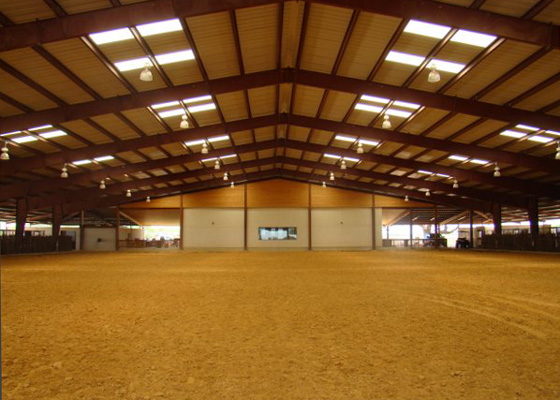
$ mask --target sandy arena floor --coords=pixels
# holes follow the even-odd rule
[[[1,257],[2,400],[122,399],[217,400],[225,399],[369,399],[468,399],[472,400],[511,399],[560,399],[560,257],[556,255],[532,255],[441,251],[382,251],[372,252],[198,253],[116,253]]]

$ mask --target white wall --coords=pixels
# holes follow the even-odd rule
[[[183,245],[185,249],[202,248],[226,249],[237,248],[242,249],[244,246],[244,210],[235,208],[227,209],[210,208],[206,209],[184,209]]]
[[[356,248],[372,249],[372,212],[371,208],[337,208],[333,209],[312,209],[312,249],[329,248]]]
[[[91,251],[116,251],[116,228],[104,228],[86,227],[84,230],[84,250]],[[102,241],[98,241],[99,238]]]
[[[375,240],[375,248],[382,248],[383,244],[383,236],[382,238],[383,232],[382,217],[383,211],[382,213],[382,208],[374,208]]]
[[[247,226],[248,232],[248,248],[294,248],[307,249],[309,237],[308,220],[308,208],[264,208],[260,209],[248,209],[248,222]],[[259,227],[297,227],[297,240],[259,240],[258,231]]]

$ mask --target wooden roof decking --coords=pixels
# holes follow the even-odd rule
[[[70,211],[80,199],[92,206],[118,204],[146,197],[221,186],[226,165],[237,182],[274,176],[322,182],[332,170],[341,186],[425,200],[423,189],[433,190],[432,202],[474,208],[498,202],[521,211],[530,198],[538,197],[545,216],[560,218],[560,161],[554,160],[560,129],[560,0],[427,1],[420,10],[408,0],[397,0],[390,9],[386,2],[243,0],[235,10],[222,0],[195,6],[163,0],[146,1],[27,0],[6,2],[0,8],[0,120],[0,134],[22,130],[21,134],[0,137],[9,143],[11,160],[0,162],[1,200],[9,211],[17,198],[25,198],[39,210],[64,203]],[[131,39],[98,45],[82,31],[87,27],[131,28]],[[403,31],[410,18],[448,25],[453,29],[440,39]],[[456,30],[476,28],[498,37],[486,48],[451,41]],[[140,69],[119,72],[114,63],[148,56],[154,61],[153,82],[139,81]],[[143,37],[136,26],[179,16],[181,30]],[[442,80],[434,84],[427,81],[429,59],[433,58],[465,64],[459,73],[440,72]],[[419,67],[385,60],[390,50],[428,57]],[[184,50],[192,50],[195,59],[168,64],[155,61],[158,56]],[[334,139],[337,134],[380,142],[378,146],[365,145],[365,155],[355,154],[356,143]],[[179,130],[181,115],[160,117],[162,110],[190,109],[191,129]],[[50,124],[67,135],[45,139],[29,128]],[[520,124],[538,127],[539,131],[519,130],[529,135],[518,139],[499,134]],[[226,140],[210,141],[210,155],[200,156],[201,145],[184,142],[225,136]],[[63,164],[85,159],[93,162],[69,168],[70,180],[58,178]],[[410,113],[391,116],[392,129],[381,129],[382,115],[387,109]],[[149,106],[204,95],[211,97],[158,109]],[[341,171],[340,161],[323,155],[331,154],[360,159]],[[221,171],[211,171],[213,163],[202,159],[237,154],[223,160]],[[486,165],[449,159],[450,154],[486,160]],[[360,102],[383,109],[375,113],[354,108]],[[362,94],[386,98],[388,103],[360,100]],[[103,177],[110,177],[107,192],[95,189]],[[21,144],[11,140],[22,135],[38,139]],[[535,135],[552,139],[546,143],[527,140]],[[399,104],[399,100],[420,105],[416,110]],[[136,197],[124,198],[124,187],[132,189]],[[496,161],[503,177],[492,178]],[[21,38],[22,28],[36,32]],[[71,22],[87,15],[79,27]],[[195,111],[199,105],[210,105],[209,110]],[[452,188],[454,178],[461,184],[458,190]],[[96,161],[106,155],[114,159]],[[64,20],[65,30],[56,27]]]

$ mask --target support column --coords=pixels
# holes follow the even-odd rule
[[[475,246],[475,242],[473,226],[474,212],[473,210],[469,210],[469,214],[470,232],[469,230],[470,244],[471,248],[474,248]]]
[[[438,212],[438,208],[436,204],[434,207],[434,226],[435,240],[435,244],[436,248],[440,248],[439,229]]]
[[[309,182],[308,187],[308,250],[312,250],[312,200],[311,189],[311,185]]]
[[[248,184],[246,182],[244,185],[244,250],[248,250],[248,239],[247,235],[248,223],[248,212],[247,207],[248,201],[247,196],[248,192],[247,188]]]
[[[17,200],[16,207],[16,225],[14,245],[15,245],[15,252],[19,254],[22,250],[22,246],[25,228],[26,220],[28,212],[28,203],[26,198],[22,198]]]
[[[52,211],[52,236],[54,239],[55,244],[55,248],[58,252],[59,247],[58,244],[58,239],[60,234],[60,230],[62,219],[62,207],[59,205],[54,205]]]
[[[538,202],[538,198],[534,197],[528,198],[527,206],[530,225],[530,231],[531,237],[533,244],[535,250],[539,248],[539,228],[538,223],[539,217]]]
[[[82,210],[80,213],[80,250],[81,252],[84,248],[85,238],[85,212]]]
[[[115,247],[116,251],[119,251],[120,247],[120,241],[119,243],[120,235],[120,211],[119,207],[116,207],[116,222],[115,226],[116,232]]]
[[[180,214],[179,212],[180,220],[180,239],[179,246],[180,250],[184,250],[184,242],[183,244],[184,236],[184,212],[183,199],[183,195],[180,195],[181,200],[180,203]]]
[[[502,245],[502,215],[501,204],[493,204],[492,207],[492,212],[494,228],[494,234],[496,238],[496,247],[501,249]]]
[[[412,209],[409,212],[409,247],[412,248],[413,236],[413,232]]]

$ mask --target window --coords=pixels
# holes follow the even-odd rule
[[[297,227],[259,227],[259,240],[297,240]]]

